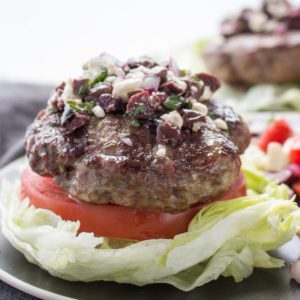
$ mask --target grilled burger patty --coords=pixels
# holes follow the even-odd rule
[[[220,32],[222,36],[221,41],[209,43],[206,48],[203,55],[209,70],[215,74],[221,79],[229,83],[242,83],[248,85],[263,83],[280,83],[299,82],[300,74],[300,70],[297,63],[300,57],[300,9],[292,5],[286,0],[264,0],[258,9],[247,8],[242,10],[237,14],[230,16],[223,21],[220,28]]]
[[[227,83],[245,83],[249,85],[263,83],[275,83],[300,82],[300,69],[297,63],[300,58],[300,31],[287,33],[283,36],[275,35],[259,35],[245,34],[230,38],[222,43],[210,44],[205,50],[203,55],[206,63],[210,71],[218,76]]]
[[[85,91],[79,104],[63,100],[63,94],[70,86],[61,85],[50,99],[48,108],[40,113],[32,125],[27,129],[25,146],[31,169],[43,176],[53,176],[59,185],[65,189],[72,196],[79,200],[99,204],[111,203],[125,206],[166,211],[181,211],[198,202],[207,202],[230,190],[237,180],[240,170],[240,161],[239,154],[248,146],[250,137],[248,129],[241,117],[229,107],[207,98],[205,88],[212,92],[218,83],[213,76],[206,74],[198,74],[199,81],[190,75],[186,75],[182,78],[169,73],[169,77],[162,78],[156,75],[160,79],[159,86],[150,91],[138,88],[137,92],[129,96],[122,90],[120,97],[116,91],[116,82],[111,83],[109,71],[98,87],[106,91],[105,96],[109,103],[101,101],[101,92],[96,96],[89,91]],[[128,68],[120,81],[124,83],[139,66]],[[71,86],[75,91],[79,80],[73,80]],[[176,101],[182,101],[181,106],[172,106]],[[145,68],[154,69],[156,64]],[[173,81],[178,85],[174,89]],[[196,94],[196,88],[202,91]],[[123,93],[127,99],[122,98]],[[171,69],[167,64],[166,69]]]

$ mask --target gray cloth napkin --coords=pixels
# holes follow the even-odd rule
[[[43,85],[19,84],[0,82],[0,167],[16,156],[21,154],[23,139],[26,127],[30,124],[37,113],[40,110],[44,107],[47,99],[53,88],[54,87]]]
[[[23,154],[23,138],[26,127],[30,124],[37,113],[40,110],[44,107],[47,99],[53,87],[44,85],[19,84],[3,82],[0,82],[0,167],[1,167]],[[37,299],[10,286],[0,280],[0,300],[16,300],[14,299],[28,300]]]

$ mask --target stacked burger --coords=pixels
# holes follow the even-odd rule
[[[5,235],[16,248],[25,254],[27,259],[61,278],[81,281],[110,280],[141,285],[159,282],[169,283],[183,290],[189,290],[221,276],[233,276],[237,282],[250,275],[254,267],[280,267],[283,262],[270,256],[267,251],[276,248],[293,237],[300,223],[300,215],[296,204],[289,200],[288,189],[266,179],[260,174],[248,168],[241,169],[240,155],[248,146],[250,137],[248,128],[240,116],[230,107],[213,100],[212,96],[221,84],[215,76],[204,73],[192,74],[179,68],[173,59],[161,64],[148,57],[131,59],[124,63],[107,54],[103,54],[86,62],[81,75],[63,82],[56,88],[45,109],[40,112],[31,126],[27,129],[25,147],[29,164],[22,173],[20,188],[7,184],[2,188],[1,203],[3,216],[2,229]]]

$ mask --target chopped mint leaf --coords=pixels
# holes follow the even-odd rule
[[[94,80],[90,80],[89,82],[89,86],[92,87],[97,84],[97,83],[102,82],[105,80],[108,75],[108,73],[107,69],[103,69],[97,76]]]
[[[183,77],[187,76],[188,75],[188,71],[186,70],[180,70],[180,76]]]
[[[186,104],[186,102],[184,98],[179,96],[175,96],[169,96],[165,102],[164,101],[164,105],[167,109],[171,110],[175,110],[181,107]]]
[[[74,110],[77,110],[78,108],[77,107],[77,103],[73,101],[70,100],[66,102],[70,105],[69,106]]]
[[[86,94],[89,88],[89,80],[84,80],[80,86],[77,93],[79,97],[80,95],[81,97]]]
[[[132,120],[130,123],[131,126],[136,128],[140,127],[140,123],[136,120]]]
[[[136,116],[140,114],[143,114],[145,111],[145,107],[143,106],[139,106],[135,108],[128,113],[130,116]]]
[[[70,100],[68,101],[67,102],[67,103],[71,108],[72,109],[76,111],[89,111],[89,112],[94,108],[95,104],[94,102],[77,103],[74,101]]]
[[[224,131],[222,132],[229,133],[229,129],[227,128],[225,128],[220,130]]]

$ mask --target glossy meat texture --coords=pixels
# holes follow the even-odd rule
[[[240,170],[240,155],[249,144],[249,133],[243,120],[230,108],[210,99],[212,95],[220,86],[220,81],[213,75],[206,73],[193,74],[185,70],[181,70],[173,59],[161,64],[148,57],[131,59],[124,63],[107,54],[102,54],[85,63],[81,77],[74,78],[60,84],[50,98],[46,109],[40,113],[34,123],[27,129],[25,146],[31,169],[41,175],[54,177],[58,184],[77,200],[98,204],[110,203],[137,208],[167,211],[181,211],[199,202],[208,202],[215,199],[231,189],[238,177]]]
[[[210,71],[224,81],[230,83],[243,83],[249,85],[264,83],[277,83],[300,82],[300,70],[298,62],[300,58],[300,31],[294,31],[281,35],[263,35],[245,34],[232,37],[220,43],[213,43],[207,46],[203,54],[205,62]]]
[[[238,149],[225,133],[208,124],[203,125],[197,132],[182,130],[180,144],[166,144],[166,154],[161,157],[156,155],[158,149],[158,145],[154,134],[145,127],[135,128],[130,125],[130,120],[123,115],[108,115],[103,119],[92,117],[87,125],[70,134],[66,134],[65,130],[61,126],[61,113],[55,113],[45,118],[34,122],[28,129],[26,135],[26,151],[31,168],[36,172],[45,176],[54,176],[58,184],[68,191],[70,195],[80,200],[100,204],[109,203],[146,209],[169,211],[178,211],[183,210],[198,202],[207,202],[226,192],[233,186],[237,179],[240,171],[240,161]],[[230,135],[235,136],[235,127],[229,124]],[[218,114],[223,110],[215,106],[211,109]],[[244,149],[246,142],[240,150]]]
[[[206,100],[202,102],[208,107],[208,112],[212,119],[217,119],[219,118],[225,121],[228,127],[227,133],[229,137],[238,148],[241,155],[249,145],[251,136],[250,137],[250,132],[248,127],[240,115],[235,112],[232,107],[226,105],[221,102],[213,100]]]

